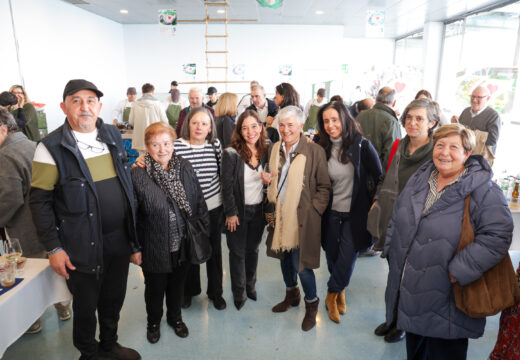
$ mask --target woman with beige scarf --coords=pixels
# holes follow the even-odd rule
[[[330,181],[327,170],[327,162],[324,151],[320,146],[302,138],[302,130],[305,118],[303,113],[297,106],[287,106],[278,112],[279,130],[282,140],[274,144],[270,150],[269,159],[269,168],[275,175],[271,178],[264,177],[264,181],[270,180],[267,197],[269,202],[275,203],[276,215],[275,227],[268,227],[267,255],[281,259],[281,269],[286,288],[286,295],[283,301],[272,307],[273,312],[285,312],[292,306],[298,306],[300,301],[300,293],[297,282],[297,275],[299,275],[305,295],[306,312],[302,324],[302,330],[307,331],[315,327],[319,301],[316,292],[316,283],[313,270],[320,266],[321,216],[328,204],[330,191]]]

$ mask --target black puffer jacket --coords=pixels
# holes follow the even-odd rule
[[[134,189],[134,195],[136,202],[137,234],[138,240],[142,249],[142,268],[146,271],[156,273],[165,273],[173,271],[173,264],[169,249],[168,212],[169,201],[166,194],[148,174],[144,168],[133,168],[131,172]],[[189,161],[179,157],[181,164],[180,176],[194,217],[199,217],[204,225],[209,229],[209,215],[202,191],[194,171]],[[181,247],[185,245],[183,240]]]

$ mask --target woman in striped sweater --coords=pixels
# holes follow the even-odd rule
[[[222,265],[221,236],[223,225],[223,214],[220,181],[220,167],[222,151],[220,143],[217,137],[215,123],[212,115],[206,108],[192,108],[181,129],[180,138],[174,142],[174,152],[190,162],[195,171],[209,211],[210,219],[210,241],[212,249],[212,255],[206,266],[208,280],[207,295],[213,302],[216,309],[220,310],[225,309],[226,303],[222,296]],[[185,285],[184,292],[183,307],[188,308],[191,304],[191,298],[201,293],[200,276],[200,266],[192,264]]]

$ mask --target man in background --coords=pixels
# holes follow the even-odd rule
[[[255,110],[258,114],[261,121],[266,125],[271,125],[274,119],[278,112],[279,108],[273,100],[267,98],[264,87],[260,85],[257,85],[252,88],[251,95],[252,100],[253,104],[248,107],[247,110]]]
[[[118,103],[114,109],[112,116],[114,125],[117,125],[117,123],[126,123],[129,121],[130,111],[133,104],[137,97],[136,87],[129,87],[126,94],[127,98],[122,100]]]

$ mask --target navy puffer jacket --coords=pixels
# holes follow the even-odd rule
[[[428,179],[435,167],[432,161],[425,163],[410,179],[397,200],[387,234],[385,252],[388,256],[389,266],[388,282],[385,296],[387,324],[392,323],[397,315],[397,328],[419,335],[447,339],[464,338],[477,338],[483,335],[485,319],[470,318],[456,308],[448,272],[452,274],[462,286],[468,284],[480,277],[486,271],[498,263],[506,255],[512,239],[513,223],[511,215],[501,190],[492,180],[492,174],[489,164],[478,154],[469,157],[465,164],[468,171],[437,200],[426,213],[422,214],[429,189]],[[460,238],[465,198],[471,193],[470,216],[475,234],[474,242],[455,255]]]

